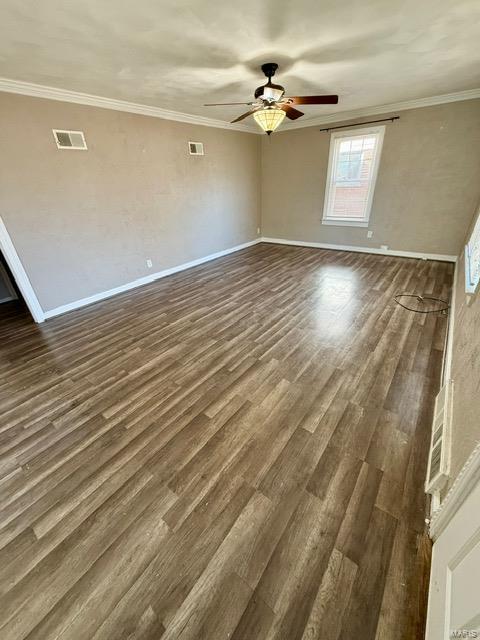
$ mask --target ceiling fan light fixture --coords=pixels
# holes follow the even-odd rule
[[[270,135],[283,121],[285,116],[290,120],[296,120],[305,114],[291,105],[322,105],[338,103],[338,95],[294,96],[285,96],[285,88],[278,84],[274,84],[271,80],[278,68],[278,63],[265,63],[260,67],[269,81],[265,84],[255,89],[254,96],[255,100],[243,103],[223,103],[223,105],[243,104],[248,105],[251,109],[232,120],[231,124],[239,122],[252,115],[263,131]],[[223,106],[218,103],[204,105],[207,106]]]
[[[284,90],[273,86],[266,85],[264,88],[263,94],[261,97],[262,100],[276,101],[280,100],[283,96]]]
[[[266,107],[254,112],[253,116],[258,125],[269,135],[274,131],[275,131],[285,118],[285,112],[281,109],[273,107]]]

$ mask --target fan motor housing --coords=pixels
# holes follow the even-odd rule
[[[264,95],[265,89],[265,87],[281,91],[282,96],[285,92],[285,90],[283,86],[272,83],[270,81],[267,83],[257,88],[254,93],[254,98],[258,98]]]
[[[278,63],[274,63],[270,62],[272,63],[265,63],[260,66],[262,70],[266,76],[266,77],[270,79],[275,73],[278,68]]]

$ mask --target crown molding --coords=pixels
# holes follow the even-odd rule
[[[287,127],[281,129],[280,133],[286,132],[290,130],[346,121],[368,116],[385,114],[396,111],[401,111],[426,107],[439,105],[443,104],[480,98],[480,88],[458,92],[394,103],[368,107],[321,116],[304,121],[295,121],[287,124]]]
[[[0,91],[102,108],[132,113],[192,124],[245,132],[253,134],[264,135],[259,129],[250,127],[244,124],[230,123],[221,120],[178,112],[157,107],[120,100],[37,84],[0,77]],[[480,88],[378,106],[367,107],[355,110],[345,111],[317,117],[304,121],[285,122],[286,126],[276,133],[285,133],[292,130],[326,124],[346,121],[368,116],[384,114],[396,111],[400,111],[480,98]]]
[[[192,124],[257,134],[258,131],[245,125],[230,123],[220,120],[173,111],[157,107],[120,100],[73,91],[5,78],[0,78],[0,91],[65,102],[120,111]]]

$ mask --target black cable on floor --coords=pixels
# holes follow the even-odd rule
[[[434,297],[415,294],[405,293],[400,294],[396,294],[394,297],[395,302],[405,309],[418,313],[446,313],[450,306],[447,301]],[[445,306],[440,307],[426,308],[418,308],[416,309],[408,306],[399,301],[399,298],[414,298],[422,305],[429,301],[440,303]]]

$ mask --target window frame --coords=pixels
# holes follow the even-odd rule
[[[472,297],[476,295],[480,288],[480,277],[476,283],[472,284],[470,259],[471,251],[470,247],[473,238],[476,234],[480,235],[480,208],[477,214],[477,216],[468,240],[465,246],[464,255],[465,277],[465,290],[468,295]]]
[[[343,130],[340,132],[335,132],[331,134],[326,182],[322,218],[322,224],[326,225],[341,226],[368,227],[380,162],[385,131],[385,125],[371,127],[361,127]],[[362,136],[373,134],[377,135],[377,150],[373,167],[372,176],[369,185],[365,215],[361,218],[348,218],[329,215],[329,208],[331,204],[332,180],[336,166],[335,149],[337,140],[345,138],[352,138]]]

